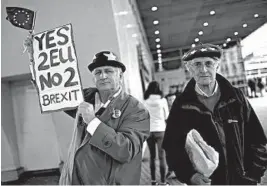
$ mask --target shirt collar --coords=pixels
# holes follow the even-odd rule
[[[215,83],[215,87],[211,95],[209,96],[203,91],[201,89],[196,82],[195,88],[195,91],[200,95],[204,96],[205,97],[210,97],[214,95],[218,90],[218,84],[216,80]]]
[[[120,87],[118,91],[105,103],[101,102],[99,93],[97,92],[96,91],[95,98],[95,111],[97,112],[101,107],[105,107],[106,108],[111,101],[111,100],[115,98],[121,93],[122,89],[122,87]]]
[[[96,92],[95,97],[95,112],[96,112],[105,104],[100,101],[100,97],[98,92]]]

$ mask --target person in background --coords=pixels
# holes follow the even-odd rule
[[[256,83],[254,79],[249,79],[248,81],[248,85],[250,89],[251,93],[251,98],[256,97],[258,97],[256,93]]]
[[[174,93],[169,93],[171,94],[167,94],[165,97],[167,101],[169,110],[171,109],[173,103],[176,98],[176,94]]]
[[[151,183],[152,185],[156,185],[158,184],[156,180],[156,169],[155,165],[156,153],[156,144],[157,146],[159,159],[160,167],[161,184],[165,185],[167,184],[166,179],[166,159],[164,150],[162,147],[162,143],[166,126],[166,120],[168,116],[169,112],[168,105],[166,99],[162,97],[162,92],[160,89],[159,83],[155,81],[152,81],[148,86],[147,90],[145,92],[144,97],[145,101],[145,105],[148,110],[150,114],[150,135],[148,139],[147,138],[147,142],[150,152],[150,159]]]
[[[191,75],[192,79],[187,84],[183,92],[174,102],[167,121],[167,125],[163,143],[163,147],[166,151],[168,162],[172,167],[179,181],[188,184],[196,184],[205,185],[209,184],[222,185],[244,185],[260,183],[267,166],[267,152],[266,148],[267,140],[260,122],[252,107],[242,92],[242,91],[232,86],[230,82],[217,73],[219,67],[222,54],[222,49],[216,45],[208,44],[202,44],[189,50],[182,58]],[[185,143],[188,132],[193,129],[197,130],[206,142],[216,150],[219,154],[219,163],[217,168],[209,178],[197,172],[194,168],[185,148]]]
[[[262,81],[262,78],[258,78],[257,85],[257,86],[259,89],[261,96],[261,97],[265,96],[263,95],[264,85]]]
[[[77,109],[64,111],[70,116],[74,118],[79,118],[73,134],[72,141],[70,146],[68,159],[64,163],[59,182],[60,185],[139,185],[141,173],[142,153],[143,142],[147,139],[150,133],[149,113],[142,103],[133,97],[125,93],[122,86],[123,74],[126,69],[125,65],[119,61],[117,56],[112,51],[103,51],[96,54],[88,67],[93,76],[96,88],[85,88],[83,93],[85,101],[80,104]],[[28,37],[25,44],[32,60],[33,52],[32,41],[32,37]]]
[[[167,101],[168,105],[168,109],[171,110],[172,105],[174,101],[176,98],[176,94],[174,93],[170,93],[165,96],[165,97]],[[171,167],[171,164],[168,163],[168,170],[166,176],[167,179],[172,178],[176,178],[175,174]],[[168,159],[166,156],[166,160],[168,160]],[[167,154],[165,155],[167,156]]]

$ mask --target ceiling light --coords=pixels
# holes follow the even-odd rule
[[[199,35],[203,35],[203,31],[199,31],[198,33]]]
[[[157,53],[161,53],[161,50],[159,49],[158,48]]]
[[[259,16],[259,14],[254,14],[254,18],[260,17]]]
[[[128,11],[121,11],[119,12],[115,15],[119,15],[119,16],[123,15],[127,15],[128,13]]]
[[[234,32],[234,35],[238,35],[238,32]]]
[[[247,24],[243,24],[244,29],[246,26],[247,28]]]
[[[199,40],[199,38],[195,38],[195,42],[198,42]]]
[[[127,23],[126,28],[132,28],[134,26],[132,24],[128,24]]]
[[[208,22],[206,22],[202,24],[204,25],[202,26],[206,26],[204,27],[208,26]]]
[[[137,37],[137,34],[135,33],[131,35],[133,36],[131,37]]]
[[[162,57],[158,58],[158,62],[162,62],[162,58],[160,58]]]
[[[159,21],[158,20],[154,20],[153,23],[155,25],[159,24]]]
[[[159,57],[158,55],[158,60],[162,60],[161,53]]]
[[[160,38],[156,38],[155,40],[156,42],[160,42]]]
[[[228,45],[225,43],[224,42],[223,47],[226,47]]]
[[[215,11],[213,9],[211,12],[210,10],[210,15],[215,15]]]
[[[157,11],[159,9],[155,6],[150,9],[153,11]]]
[[[162,45],[158,44],[157,43],[156,48],[160,48],[161,46]]]
[[[225,41],[230,42],[231,40],[231,38],[227,38],[227,40]]]
[[[157,30],[154,32],[157,36],[159,33],[159,31]]]
[[[162,57],[162,56],[161,52],[159,55],[158,53],[158,57]]]
[[[194,47],[197,45],[193,44],[190,46]]]

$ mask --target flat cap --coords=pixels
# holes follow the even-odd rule
[[[186,52],[182,58],[183,61],[189,61],[195,58],[200,57],[215,57],[220,58],[222,54],[222,49],[216,45],[210,44],[203,44],[199,45],[190,49],[188,52]]]

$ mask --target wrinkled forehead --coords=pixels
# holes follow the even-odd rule
[[[214,56],[214,58],[210,57],[198,57],[196,58],[195,58],[190,61],[189,60],[189,64],[191,62],[195,63],[193,62],[202,62],[211,61],[215,62],[219,61],[219,58],[215,58]]]

